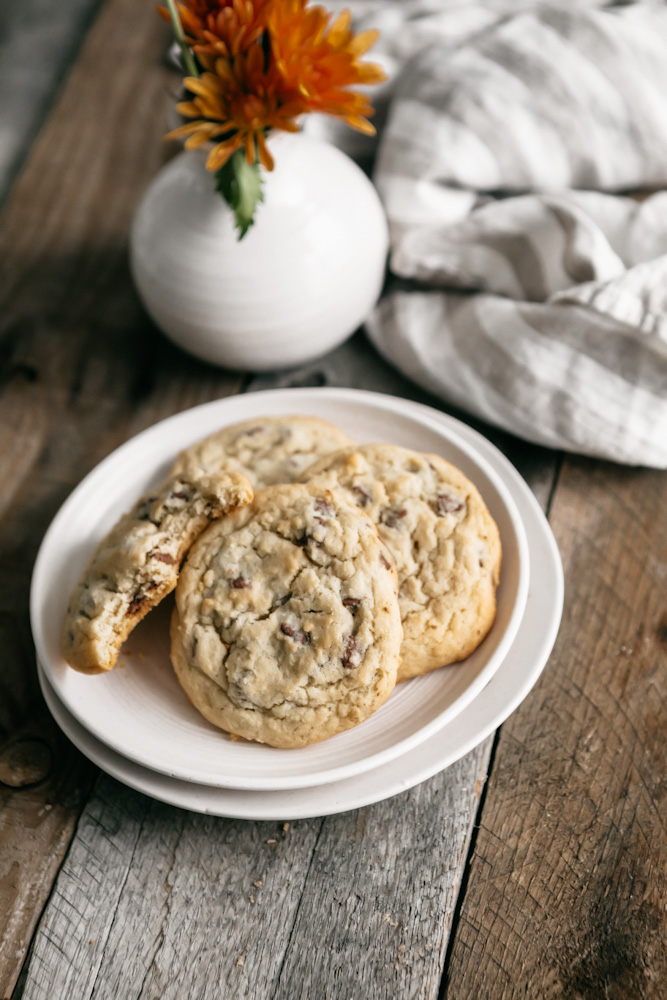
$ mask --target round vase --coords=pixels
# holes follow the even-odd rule
[[[185,151],[168,163],[154,179],[137,210],[131,233],[131,268],[136,287],[149,314],[164,333],[185,350],[210,362],[230,368],[257,371],[283,368],[310,361],[340,344],[363,322],[376,302],[383,284],[388,246],[388,230],[385,214],[375,188],[356,164],[336,147],[301,134],[279,134],[270,141],[276,164],[273,172],[264,172],[264,201],[258,205],[253,226],[239,242],[231,211],[215,188],[214,176],[205,169],[205,152]]]

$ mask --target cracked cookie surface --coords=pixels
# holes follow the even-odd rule
[[[210,527],[191,550],[178,583],[172,625],[172,660],[178,679],[193,704],[210,722],[233,734],[279,747],[297,747],[320,741],[361,723],[386,700],[395,685],[402,634],[394,563],[370,519],[340,495],[309,485],[282,485],[260,491],[251,505]]]
[[[174,474],[186,473],[196,475],[224,470],[239,472],[247,477],[255,488],[296,481],[307,467],[323,456],[355,443],[343,431],[326,421],[315,417],[283,416],[254,419],[228,426],[181,452],[172,468]]]
[[[347,449],[314,464],[301,478],[325,488],[340,490],[370,516],[395,558],[399,577],[399,601],[404,632],[398,680],[404,680],[467,657],[483,640],[495,619],[495,592],[499,580],[501,548],[498,530],[477,488],[457,469],[438,456],[419,453],[393,445],[376,444]]]
[[[62,652],[69,665],[84,673],[97,673],[111,670],[116,662],[120,648],[136,624],[175,587],[181,562],[193,542],[213,520],[251,501],[254,493],[247,479],[236,473],[221,473],[194,480],[186,475],[172,477],[141,499],[119,521],[98,546],[71,597],[62,632]]]

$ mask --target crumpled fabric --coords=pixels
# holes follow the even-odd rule
[[[386,207],[390,224],[392,281],[366,327],[378,350],[403,373],[447,402],[532,442],[633,465],[667,468],[667,194],[655,190],[667,186],[667,8],[650,2],[608,7],[593,3],[464,3],[453,0],[358,0],[351,5],[359,27],[379,26],[383,34],[376,50],[390,77],[379,96],[379,134],[375,151],[363,136],[347,148],[361,158],[376,152],[374,179]],[[342,145],[342,131],[335,129],[328,136]]]

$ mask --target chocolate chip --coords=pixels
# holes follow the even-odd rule
[[[357,501],[357,506],[366,507],[372,500],[372,496],[363,486],[354,486],[352,492],[356,494],[358,498]]]
[[[437,511],[440,516],[450,513],[455,513],[465,509],[465,501],[461,500],[446,493],[440,493],[437,497]]]
[[[311,544],[317,547],[322,547],[322,542],[318,541],[308,534],[304,532],[304,534],[295,540],[294,544],[300,547],[304,548]]]
[[[127,610],[126,615],[134,615],[138,613],[142,608],[145,603],[146,599],[145,595],[141,596],[135,596],[131,601],[129,605]]]
[[[167,553],[161,552],[155,550],[150,553],[150,557],[168,565],[175,565],[178,560],[171,555]]]
[[[170,499],[179,499],[188,500],[188,494],[183,491],[173,491],[170,495]]]
[[[320,497],[315,500],[315,520],[320,524],[324,526],[326,517],[332,517],[335,513],[335,509],[332,503],[328,500],[322,497]]]
[[[242,575],[240,575],[235,578],[231,578],[228,580],[229,586],[233,589],[248,589],[250,586],[250,581]]]
[[[397,526],[399,520],[406,516],[407,512],[405,509],[398,510],[392,509],[387,509],[382,513],[381,522],[388,527],[393,528]]]
[[[145,497],[138,506],[136,516],[138,520],[147,521],[151,520],[150,511],[152,506],[158,498],[153,496]]]
[[[280,627],[282,632],[299,644],[304,646],[311,643],[311,635],[301,630],[294,630],[289,624],[283,623]]]
[[[322,497],[318,497],[315,502],[315,509],[317,513],[330,517],[334,515],[335,511],[333,504],[327,499]]]
[[[354,614],[358,608],[361,602],[361,599],[351,598],[345,598],[342,602],[343,606],[348,609]]]
[[[342,664],[347,670],[355,667],[359,664],[352,662],[354,657],[361,653],[361,651],[356,639],[354,636],[350,636],[347,641],[342,659]]]
[[[232,701],[241,707],[250,708],[255,708],[254,704],[238,681],[234,681],[230,683],[229,690],[229,695]]]

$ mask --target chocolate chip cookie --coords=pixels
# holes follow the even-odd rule
[[[172,469],[174,475],[186,472],[191,475],[227,470],[244,474],[255,488],[296,481],[304,470],[319,458],[329,453],[354,444],[350,438],[334,425],[315,417],[282,416],[259,418],[228,426],[192,446],[179,455]]]
[[[480,644],[490,629],[495,616],[495,592],[499,579],[501,548],[498,530],[475,486],[457,469],[436,455],[426,455],[392,445],[375,444],[344,450],[311,466],[302,478],[322,488],[339,489],[374,521],[379,533],[396,559],[399,581],[399,601],[404,632],[398,681],[465,658]]]
[[[316,486],[294,484],[271,487],[257,494],[252,504],[210,527],[191,550],[178,583],[172,625],[172,660],[177,676],[190,700],[210,722],[232,734],[278,747],[298,747],[317,742],[361,723],[387,699],[395,684],[402,636],[394,561],[367,515],[342,496]]]
[[[236,473],[222,473],[197,479],[183,475],[172,477],[160,487],[141,499],[120,520],[99,545],[71,597],[62,633],[62,651],[67,662],[78,671],[92,674],[110,670],[115,665],[120,648],[136,624],[175,587],[181,562],[193,542],[213,520],[252,500],[253,492],[248,480]]]

